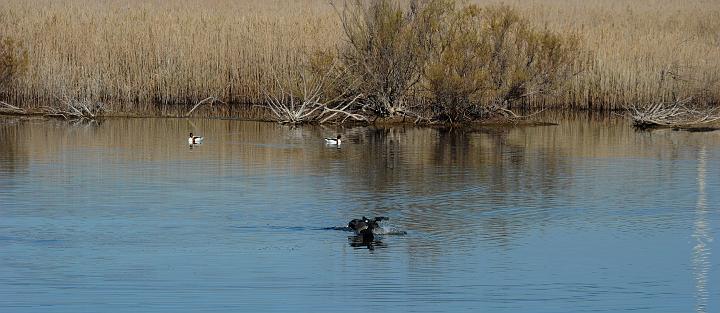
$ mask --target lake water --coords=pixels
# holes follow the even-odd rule
[[[562,118],[557,126],[465,130],[404,127],[292,128],[270,123],[199,119],[110,119],[97,126],[75,126],[59,121],[0,118],[0,312],[620,312],[720,312],[720,132],[695,133],[667,130],[636,133],[625,119],[580,116]],[[387,216],[374,244],[357,245],[351,232],[335,229],[358,217]],[[345,139],[340,148],[325,145],[321,138],[341,133]],[[186,137],[188,132],[205,135],[204,145],[189,148]]]

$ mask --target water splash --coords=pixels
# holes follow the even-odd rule
[[[407,235],[407,232],[403,230],[397,228],[393,226],[383,225],[379,226],[381,227],[375,229],[373,233],[380,235]]]

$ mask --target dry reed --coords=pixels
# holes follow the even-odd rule
[[[301,60],[314,51],[332,49],[344,39],[337,14],[327,0],[167,1],[81,1],[5,0],[0,3],[0,38],[13,38],[28,52],[28,68],[7,87],[2,100],[25,107],[42,106],[62,93],[109,103],[114,112],[167,112],[177,105],[183,106],[183,112],[203,98],[214,96],[235,107],[221,112],[233,112],[247,105],[265,101],[263,90],[273,86],[273,72],[297,70]],[[653,102],[660,98],[691,94],[699,88],[710,89],[711,99],[720,99],[720,88],[715,83],[720,72],[720,2],[704,0],[651,0],[645,1],[603,0],[593,1],[571,0],[504,0],[531,20],[536,27],[575,34],[592,57],[576,65],[578,73],[565,90],[549,100],[544,99],[530,105],[598,109],[619,109],[631,104]],[[671,73],[674,78],[678,72],[694,83],[672,84],[659,82]],[[501,2],[493,0],[473,0],[481,5]]]

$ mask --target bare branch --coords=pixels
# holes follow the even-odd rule
[[[195,105],[191,110],[186,113],[185,117],[189,117],[191,113],[195,110],[200,106],[205,103],[209,103],[211,105],[215,102],[219,102],[224,103],[224,102],[213,96],[211,96],[202,100]]]
[[[2,105],[6,107],[4,108],[0,108],[0,109],[4,109],[9,110],[14,113],[26,114],[27,112],[26,110],[21,108],[2,101],[0,101],[0,105]]]
[[[693,97],[689,97],[669,103],[659,102],[642,107],[632,106],[628,108],[634,125],[637,127],[643,128],[669,126],[681,126],[703,124],[714,122],[720,120],[717,107],[705,108],[694,108],[692,105]]]

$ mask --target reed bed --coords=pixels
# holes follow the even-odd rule
[[[53,101],[56,95],[68,94],[112,103],[116,111],[155,110],[157,105],[192,104],[211,95],[232,103],[256,103],[263,100],[262,88],[272,85],[272,73],[294,66],[303,54],[318,48],[332,46],[338,35],[331,20],[335,14],[324,1],[249,1],[245,2],[227,1],[120,2],[108,1],[11,1],[0,3],[0,34],[20,41],[29,54],[29,69],[13,85],[9,93],[13,101],[38,103]]]
[[[202,99],[213,96],[229,104],[230,109],[199,109],[199,114],[229,114],[265,101],[264,90],[273,88],[276,74],[297,71],[307,57],[318,51],[332,51],[345,39],[335,8],[326,0],[267,0],[157,1],[5,0],[0,3],[0,38],[12,38],[27,56],[27,65],[23,71],[0,85],[0,100],[28,108],[43,106],[63,96],[100,101],[107,104],[115,113],[164,114],[186,110]],[[647,103],[674,96],[690,94],[704,89],[710,102],[720,100],[720,2],[707,0],[651,0],[643,1],[603,0],[593,1],[571,0],[473,0],[482,5],[502,2],[519,10],[536,27],[578,36],[587,55],[575,65],[577,73],[565,88],[553,97],[532,99],[526,104],[534,106],[603,110],[624,108],[632,104]]]
[[[583,48],[591,54],[590,62],[580,67],[581,72],[566,91],[554,100],[554,106],[596,109],[621,109],[631,105],[639,105],[672,100],[700,92],[708,89],[708,100],[717,104],[720,96],[720,2],[703,0],[657,0],[635,1],[609,0],[590,1],[574,0],[515,0],[510,2],[538,25],[560,32],[570,32],[580,36]]]

